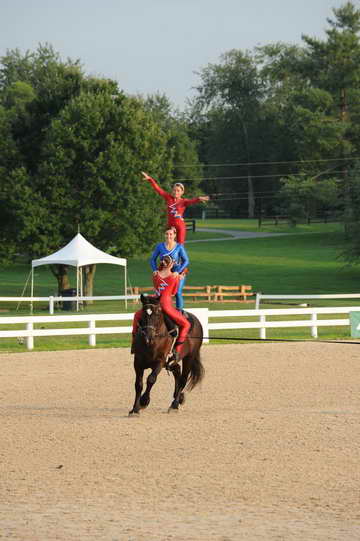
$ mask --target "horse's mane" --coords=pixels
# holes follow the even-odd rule
[[[144,308],[147,305],[158,305],[160,301],[160,298],[155,296],[150,296],[141,294],[140,297],[141,302]]]

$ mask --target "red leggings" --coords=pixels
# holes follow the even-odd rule
[[[177,235],[176,236],[176,242],[180,244],[185,244],[186,236],[186,225],[184,221],[182,220],[177,220],[172,223],[170,222],[168,223],[168,227],[174,227],[176,230]]]
[[[175,348],[179,353],[183,342],[185,341],[190,328],[190,323],[182,314],[171,305],[167,302],[161,302],[167,298],[165,296],[160,298],[160,303],[163,310],[179,327],[179,334]],[[132,333],[134,337],[136,334],[142,314],[142,308],[134,314]]]

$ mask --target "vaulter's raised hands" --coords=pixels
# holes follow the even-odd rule
[[[147,173],[143,172],[142,171],[143,178],[147,180],[150,180],[151,178]]]

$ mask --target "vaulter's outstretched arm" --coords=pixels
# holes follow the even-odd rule
[[[153,188],[159,195],[165,199],[169,196],[169,194],[159,186],[155,180],[151,176],[144,172],[142,172],[143,178],[149,182]]]

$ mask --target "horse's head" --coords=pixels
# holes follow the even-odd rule
[[[149,297],[141,294],[140,298],[143,308],[143,312],[140,325],[143,336],[147,345],[151,344],[155,341],[156,337],[162,337],[164,333],[164,320],[162,310],[159,302],[159,298],[153,296]]]

